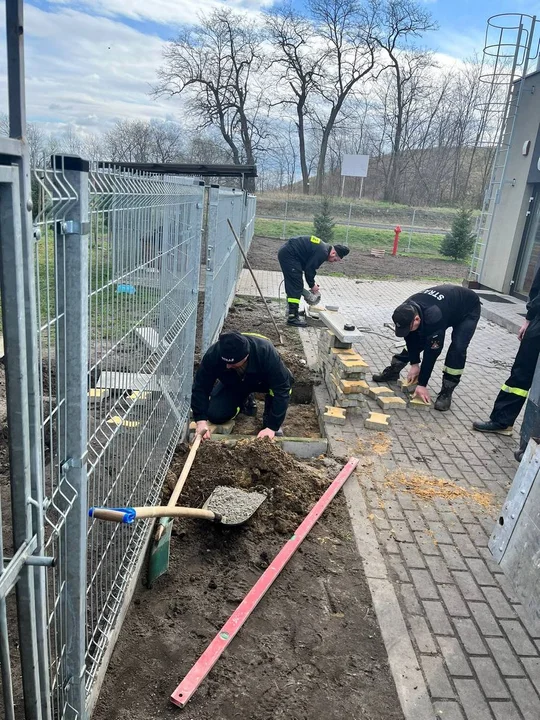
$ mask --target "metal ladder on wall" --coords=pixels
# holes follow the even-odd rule
[[[483,64],[489,62],[489,72],[481,76],[481,81],[490,85],[484,119],[487,128],[490,114],[499,115],[497,126],[497,142],[493,159],[489,182],[485,192],[482,208],[476,228],[476,240],[471,260],[469,281],[480,282],[483,263],[493,224],[496,207],[499,203],[503,186],[507,182],[506,171],[510,149],[512,144],[519,105],[523,89],[523,82],[517,82],[526,76],[529,63],[538,56],[538,49],[532,55],[532,49],[536,20],[536,16],[509,14],[498,14],[488,19]],[[488,41],[490,34],[494,29],[498,34],[498,41],[493,44]],[[497,101],[497,95],[504,87],[505,101]],[[513,18],[518,18],[517,23]]]

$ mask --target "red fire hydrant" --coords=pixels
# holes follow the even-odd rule
[[[399,225],[395,227],[394,232],[395,232],[393,249],[392,252],[392,256],[396,256],[398,248],[399,240],[399,236],[401,232],[401,228]]]

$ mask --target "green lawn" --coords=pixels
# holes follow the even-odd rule
[[[371,248],[384,249],[391,252],[393,246],[394,233],[390,230],[381,230],[349,226],[347,244],[355,248],[369,251]],[[315,231],[311,222],[285,222],[285,231],[283,221],[258,218],[255,222],[255,235],[274,238],[292,237],[296,235],[310,235]],[[447,259],[439,253],[442,236],[438,234],[412,233],[410,254],[417,256],[437,256],[442,260]],[[347,238],[347,226],[338,224],[334,227],[334,242],[344,244]],[[400,240],[400,255],[406,254],[409,241],[409,232],[402,232]]]

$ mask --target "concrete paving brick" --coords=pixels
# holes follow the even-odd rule
[[[422,668],[424,672],[430,693],[433,698],[454,698],[455,694],[448,678],[442,659],[438,656],[426,655],[422,655],[420,659]]]
[[[452,617],[469,617],[469,611],[458,590],[454,585],[439,585],[438,588],[448,612]]]
[[[462,534],[466,532],[465,528],[460,521],[455,512],[445,512],[440,514],[440,518],[443,523],[448,531],[452,533],[460,533]]]
[[[465,719],[460,706],[457,702],[447,701],[435,701],[433,705],[437,720],[465,720]]]
[[[480,682],[482,688],[485,694],[488,699],[509,699],[510,695],[494,662],[490,657],[472,657],[471,662]]]
[[[497,618],[502,619],[511,619],[516,617],[516,613],[510,604],[508,603],[500,589],[496,587],[483,587],[482,590],[492,610]]]
[[[515,654],[513,650],[505,638],[499,637],[495,637],[485,639],[501,672],[506,677],[524,677],[525,671]]]
[[[406,565],[410,568],[425,568],[425,564],[423,555],[419,551],[415,543],[403,543],[400,545]]]
[[[540,695],[540,658],[525,657],[522,658],[522,662],[525,667],[528,676],[533,683],[537,691]]]
[[[456,548],[452,546],[445,545],[441,545],[440,548],[441,553],[447,565],[450,570],[466,570],[467,567],[464,560]]]
[[[454,625],[464,647],[468,654],[474,654],[478,655],[487,654],[487,649],[474,624],[473,621],[467,618],[456,618],[454,621]]]
[[[402,599],[408,613],[412,615],[422,615],[422,610],[413,586],[413,584],[403,583],[398,587],[398,592]]]
[[[406,522],[396,520],[392,522],[392,529],[394,534],[397,541],[401,543],[413,542],[413,538]]]
[[[516,679],[512,678],[507,681],[514,701],[518,706],[523,716],[524,720],[537,720],[540,716],[540,699],[530,681],[526,679]]]
[[[456,571],[452,573],[454,580],[459,588],[465,599],[469,601],[483,601],[484,597],[471,572],[463,571],[460,572]]]
[[[438,556],[426,556],[426,562],[436,583],[452,583],[452,578],[443,559]]]
[[[400,558],[396,555],[389,558],[390,564],[392,569],[395,573],[398,579],[402,582],[410,582],[410,578],[404,565]]]
[[[515,704],[511,702],[491,702],[490,706],[496,720],[521,720],[521,716]]]
[[[432,630],[435,635],[453,635],[453,630],[442,603],[437,601],[424,601],[423,604],[424,609]]]
[[[437,521],[439,518],[439,514],[435,508],[429,503],[424,503],[420,505],[419,510],[424,518],[426,520]]]
[[[498,575],[498,584],[505,596],[512,604],[521,602],[517,594],[513,585],[506,575]]]
[[[426,524],[422,516],[418,513],[417,508],[413,510],[406,510],[405,515],[410,526],[412,530],[425,531],[426,529]]]
[[[497,581],[489,571],[485,562],[481,559],[467,558],[466,562],[477,582],[481,585],[496,585]]]
[[[410,493],[401,492],[397,492],[396,494],[401,507],[405,510],[414,511],[418,512],[418,507]]]
[[[423,600],[435,600],[440,598],[436,587],[432,580],[428,571],[427,570],[411,569],[410,573],[419,596]]]
[[[537,650],[534,644],[532,643],[523,627],[519,621],[501,620],[501,624],[504,631],[516,653],[521,656],[537,656],[538,654]]]
[[[453,543],[452,536],[448,532],[442,522],[428,521],[429,530],[434,538],[438,543],[452,545]]]
[[[419,532],[417,531],[412,534],[414,534],[415,540],[424,555],[438,555],[440,554],[437,542],[429,535],[425,532]]]
[[[424,618],[419,616],[410,616],[408,621],[417,644],[419,652],[425,654],[435,654],[437,650],[433,637]]]
[[[497,622],[497,621],[490,608],[486,603],[482,603],[470,602],[469,605],[470,610],[482,634],[486,636],[502,636],[502,631]]]
[[[473,541],[476,547],[487,547],[488,543],[488,537],[484,531],[482,527],[477,524],[466,524],[465,527],[469,535]]]
[[[440,636],[438,641],[449,672],[451,676],[469,677],[473,676],[472,670],[458,640],[453,637],[446,637]]]
[[[392,494],[391,498],[383,503],[386,514],[390,520],[405,520],[405,516],[397,500]]]
[[[467,535],[454,533],[452,536],[454,541],[454,544],[465,558],[475,558],[479,557],[479,553],[472,541]]]
[[[456,679],[455,684],[466,716],[468,720],[492,720],[492,715],[488,705],[479,686],[475,680],[461,679]]]

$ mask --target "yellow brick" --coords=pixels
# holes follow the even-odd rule
[[[393,409],[400,409],[406,407],[406,403],[403,399],[396,396],[384,396],[384,395],[377,398],[378,405],[384,410]]]
[[[134,428],[139,426],[141,424],[137,421],[128,421],[123,418],[119,416],[112,416],[107,422],[112,425],[121,426],[128,428]]]
[[[346,413],[345,409],[340,408],[332,406],[325,406],[325,412],[323,416],[324,420],[330,423],[342,425],[346,423]]]
[[[376,386],[369,388],[369,393],[368,393],[371,398],[376,399],[380,396],[385,395],[393,395],[393,391],[389,388],[385,386]]]
[[[420,409],[429,408],[431,408],[431,402],[424,402],[421,398],[417,397],[412,397],[409,403],[409,407]]]
[[[332,353],[339,356],[344,356],[345,360],[346,359],[350,356],[354,356],[358,358],[360,358],[360,357],[357,352],[353,349],[342,349],[333,347],[331,350]]]
[[[379,430],[385,430],[389,428],[390,416],[382,413],[375,412],[371,412],[368,418],[366,418],[364,422],[364,426],[368,429]]]
[[[368,394],[369,390],[369,387],[366,381],[362,380],[348,380],[340,379],[339,383],[340,387],[345,394],[350,394],[359,393]]]
[[[363,360],[356,358],[352,358],[350,359],[337,355],[337,361],[338,365],[344,368],[361,371],[364,371],[370,367]]]

